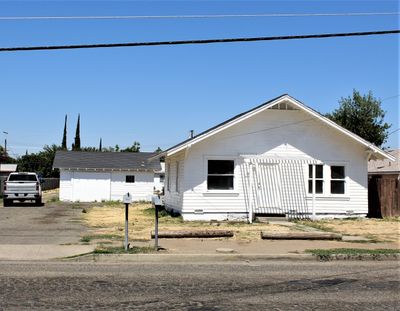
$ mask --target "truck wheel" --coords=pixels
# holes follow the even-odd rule
[[[41,206],[42,204],[42,198],[40,197],[36,199],[35,198],[35,203],[37,206]]]
[[[12,200],[7,199],[3,199],[3,206],[5,207],[13,205],[12,204]]]

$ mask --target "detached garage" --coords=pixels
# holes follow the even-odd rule
[[[155,153],[140,152],[136,153],[120,152],[90,152],[68,151],[58,151],[56,154],[53,167],[60,169],[60,200],[77,202],[112,201],[122,200],[123,195],[128,192],[133,196],[133,200],[137,201],[142,200],[150,201],[155,188],[159,188],[159,180],[160,174],[163,174],[160,162],[157,160],[150,162],[149,158],[155,155]]]

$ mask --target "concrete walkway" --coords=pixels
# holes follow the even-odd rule
[[[96,246],[92,245],[57,245],[53,244],[31,245],[20,245],[22,244],[15,245],[9,244],[7,245],[0,245],[0,260],[5,261],[5,260],[9,261],[32,260],[47,260],[60,258],[69,257],[92,252]]]

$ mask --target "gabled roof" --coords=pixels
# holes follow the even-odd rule
[[[354,141],[363,145],[374,154],[377,159],[388,159],[393,161],[394,157],[359,136],[344,128],[322,115],[318,112],[292,97],[287,94],[284,94],[280,96],[270,100],[252,109],[237,115],[201,133],[178,144],[155,156],[155,157],[168,156],[172,155],[182,150],[224,130],[255,115],[280,103],[287,102],[298,109],[302,110],[331,127],[354,140]]]
[[[54,159],[53,168],[66,169],[80,169],[84,170],[87,169],[91,170],[95,169],[100,170],[127,170],[150,171],[157,171],[161,170],[161,166],[159,160],[149,161],[149,158],[153,157],[157,153],[143,152],[94,152],[72,151],[57,151]]]
[[[400,172],[400,149],[396,149],[398,150],[392,150],[388,152],[390,154],[395,157],[395,161],[393,162],[389,161],[388,159],[380,160],[370,160],[368,163],[368,173],[373,174],[399,174]]]

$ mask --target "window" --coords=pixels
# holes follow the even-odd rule
[[[331,166],[331,179],[330,184],[331,194],[344,194],[345,192],[345,167],[343,166]]]
[[[315,165],[315,192],[316,194],[320,194],[323,193],[323,165]],[[309,165],[309,170],[308,189],[308,193],[312,194],[313,189],[312,188],[313,175],[312,173],[313,169],[313,165]]]
[[[128,183],[135,183],[135,176],[133,175],[126,175],[126,179],[125,182]]]
[[[179,192],[179,162],[176,162],[176,168],[175,189],[176,192]]]
[[[208,160],[207,190],[234,190],[234,160]]]
[[[168,164],[167,167],[167,191],[170,191],[170,164]]]

